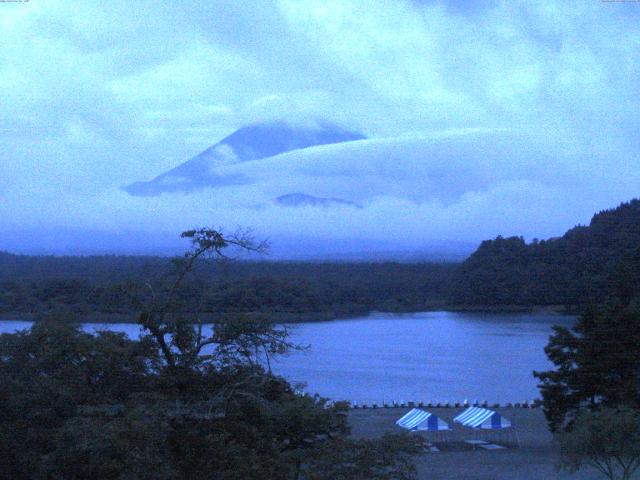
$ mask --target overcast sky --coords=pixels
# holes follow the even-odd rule
[[[151,233],[150,245],[191,226],[249,227],[276,243],[313,247],[313,241],[352,248],[421,249],[435,242],[474,242],[500,234],[542,238],[561,234],[572,225],[588,222],[593,213],[639,195],[640,4],[599,1],[460,1],[237,0],[160,2],[137,0],[100,2],[31,0],[25,3],[0,3],[0,189],[1,249],[56,252],[122,251]],[[302,123],[310,118],[326,118],[374,139],[359,151],[340,157],[291,157],[268,167],[243,166],[255,179],[252,185],[226,190],[208,189],[190,195],[167,194],[154,198],[133,198],[119,188],[134,181],[149,179],[180,164],[244,125],[273,118]],[[300,163],[315,162],[322,191],[344,199],[356,194],[360,209],[347,206],[288,208],[269,203],[273,195],[300,192],[315,179]],[[449,139],[439,149],[438,165],[431,164],[432,138]],[[507,157],[496,158],[495,141]],[[283,177],[292,191],[279,190]],[[278,180],[267,173],[279,171]]]

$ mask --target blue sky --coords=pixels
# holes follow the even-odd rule
[[[6,234],[0,248],[29,251],[93,251],[126,249],[122,237],[171,236],[191,225],[244,226],[277,242],[350,242],[354,249],[379,248],[420,249],[435,241],[477,241],[500,234],[523,234],[530,238],[557,235],[577,223],[586,223],[594,212],[636,196],[639,183],[640,4],[596,1],[496,2],[297,0],[266,1],[156,2],[147,1],[69,2],[33,0],[27,3],[0,3],[0,214]],[[376,139],[418,138],[408,159],[381,166],[383,159],[357,162],[360,168],[335,185],[321,174],[328,193],[343,197],[369,177],[368,191],[358,197],[364,208],[309,208],[290,211],[269,203],[274,181],[256,172],[256,185],[225,191],[209,190],[190,195],[167,195],[151,199],[131,198],[119,188],[134,181],[151,178],[185,161],[243,125],[273,119],[302,122],[323,117]],[[450,186],[442,197],[423,186],[418,175],[431,175],[428,155],[421,155],[425,139],[440,135],[450,137],[452,156],[444,183]],[[298,158],[289,158],[274,167],[298,191],[314,179],[300,175]],[[495,136],[513,135],[512,163],[489,164]],[[349,158],[333,158],[323,168],[344,170]],[[475,132],[477,148],[459,145],[467,132]],[[416,182],[396,189],[400,178],[413,178]]]

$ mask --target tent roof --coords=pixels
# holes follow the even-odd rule
[[[444,430],[449,430],[449,425],[430,412],[414,408],[395,422],[399,426],[411,430],[427,430],[431,431]]]
[[[511,422],[495,411],[479,407],[470,407],[454,418],[454,421],[462,424],[462,425],[474,428],[480,428],[491,429],[506,428],[511,426]]]

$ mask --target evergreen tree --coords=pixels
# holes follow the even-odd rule
[[[550,371],[533,373],[541,382],[540,387],[546,417],[552,432],[569,426],[578,412],[584,408],[595,409],[601,406],[614,406],[623,405],[640,406],[640,311],[633,302],[631,305],[592,309],[581,316],[573,328],[555,327],[545,352],[556,368]]]

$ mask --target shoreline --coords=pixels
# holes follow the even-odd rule
[[[294,312],[231,312],[207,313],[199,315],[204,323],[211,323],[226,316],[242,315],[255,316],[261,315],[267,317],[275,323],[288,324],[323,322],[335,320],[346,320],[368,316],[377,313],[382,313],[403,315],[428,312],[444,312],[488,314],[533,314],[567,316],[579,314],[577,308],[557,305],[543,305],[533,306],[511,305],[496,306],[478,305],[464,306],[443,304],[417,309],[388,310],[383,312],[374,310],[347,312],[334,311],[298,313]],[[81,323],[108,323],[119,324],[136,323],[135,313],[120,313],[114,314],[93,313],[85,315]],[[33,312],[9,312],[0,314],[0,319],[10,321],[35,321],[39,315],[48,315],[63,318],[65,313],[53,314],[37,314]],[[77,318],[78,314],[68,314]]]

